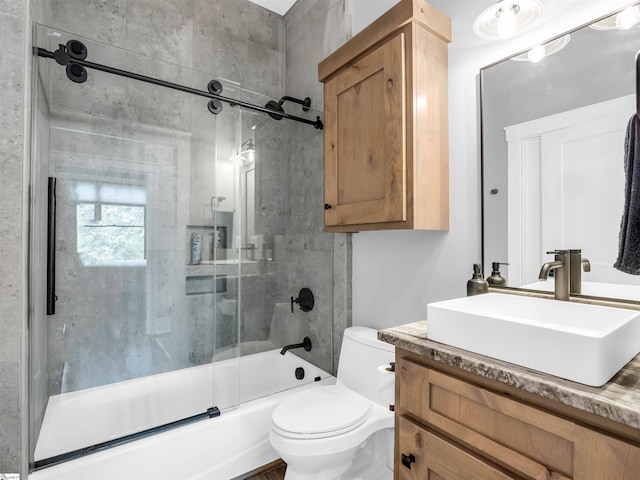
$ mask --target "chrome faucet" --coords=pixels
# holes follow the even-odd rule
[[[568,301],[570,292],[570,250],[557,250],[546,253],[555,255],[554,261],[545,263],[542,266],[539,275],[539,280],[547,281],[550,271],[553,270],[555,282],[554,289],[554,298],[557,300]]]
[[[589,272],[591,268],[589,260],[585,258],[581,258],[581,249],[569,249],[570,259],[570,294],[581,294],[581,275],[582,271]]]

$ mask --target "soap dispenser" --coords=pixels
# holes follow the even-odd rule
[[[496,286],[506,286],[506,279],[500,275],[500,265],[508,265],[508,263],[492,262],[492,275],[486,279],[489,285]]]
[[[483,279],[482,268],[481,264],[474,264],[473,267],[474,272],[472,277],[467,283],[467,296],[471,296],[486,293],[488,293],[488,285],[487,281]]]

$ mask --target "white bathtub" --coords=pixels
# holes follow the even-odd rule
[[[268,441],[271,412],[291,392],[333,383],[335,378],[290,352],[282,357],[277,349],[239,358],[143,378],[59,395],[50,399],[36,450],[36,460],[47,458],[172,421],[204,411],[211,406],[212,392],[216,392],[214,402],[222,411],[222,416],[201,421],[37,471],[28,477],[33,480],[65,479],[92,480],[156,479],[179,480],[226,480],[250,471],[277,458]],[[296,380],[294,373],[297,366],[305,369],[305,380]],[[321,377],[323,381],[315,382],[315,377]]]

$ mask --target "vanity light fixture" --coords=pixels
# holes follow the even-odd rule
[[[639,24],[640,22],[640,7],[636,5],[634,6],[630,6],[619,12],[604,19],[589,25],[593,30],[612,30],[616,29],[621,30],[627,30]]]
[[[519,55],[512,57],[511,60],[516,61],[528,61],[533,63],[537,63],[547,57],[556,53],[565,47],[570,42],[570,35],[568,34],[540,45],[538,45]]]
[[[473,26],[474,32],[480,37],[486,39],[499,39],[508,38],[522,32],[532,25],[535,21],[539,19],[543,12],[543,6],[539,0],[499,0],[498,2],[481,13],[476,19]]]

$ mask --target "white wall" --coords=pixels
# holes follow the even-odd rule
[[[385,12],[399,2],[399,0],[348,0],[350,6],[352,22],[352,32],[354,36],[375,20]]]
[[[479,69],[570,29],[577,27],[633,2],[626,0],[560,0],[545,3],[545,14],[539,27],[514,39],[499,41],[489,41],[474,37],[472,26],[475,16],[492,4],[494,0],[429,0],[431,4],[453,19],[453,40],[449,52],[450,152],[450,195],[451,219],[449,232],[396,231],[364,232],[353,235],[353,324],[382,328],[425,319],[426,305],[431,302],[466,295],[466,280],[471,276],[472,264],[479,262],[481,257],[480,234],[480,159],[478,77]],[[353,26],[361,21],[354,17]],[[353,9],[354,16],[360,10]]]

